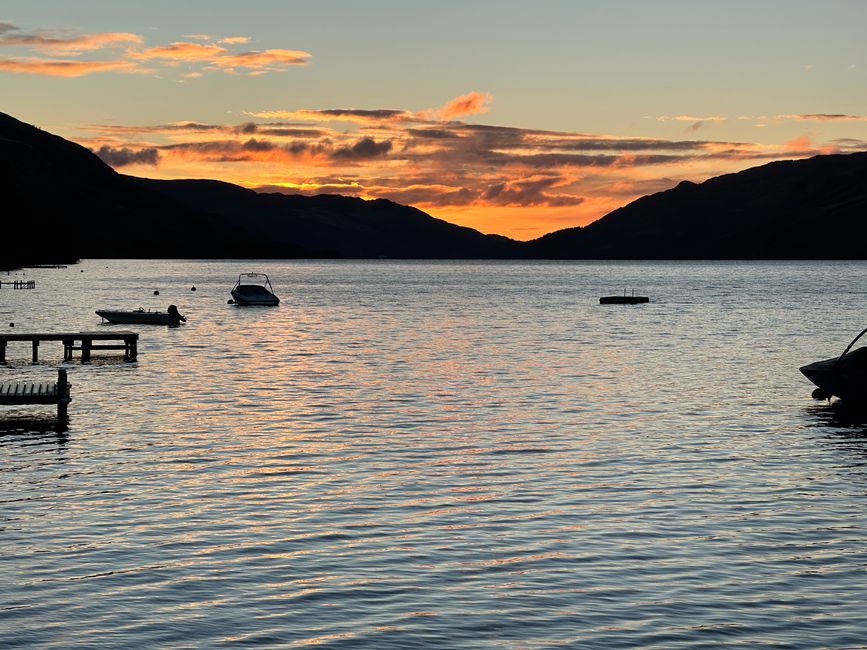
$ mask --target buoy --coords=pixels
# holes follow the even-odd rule
[[[235,301],[233,299],[229,299],[228,301],[227,299],[227,304],[235,304]]]
[[[829,399],[832,395],[820,388],[817,388],[812,391],[811,396],[813,399],[820,400],[824,400]]]
[[[10,327],[14,327],[14,322],[10,322],[9,325]]]
[[[192,286],[190,290],[192,291],[196,291],[196,287],[194,286]]]
[[[160,292],[158,290],[154,290],[153,293],[153,295],[160,295]]]

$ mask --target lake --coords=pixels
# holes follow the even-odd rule
[[[796,368],[838,354],[867,323],[867,263],[244,261],[89,260],[64,269],[28,269],[5,279],[36,279],[35,290],[0,290],[0,327],[17,331],[140,330],[138,363],[105,351],[88,364],[66,363],[73,386],[68,432],[52,431],[52,407],[0,407],[0,647],[133,647],[506,648],[867,647],[867,425],[809,397],[813,387]],[[60,343],[42,343],[39,363],[31,365],[29,343],[11,343],[0,381],[52,379],[63,358]],[[101,325],[95,308],[165,308],[171,303],[189,318],[182,328]],[[282,303],[278,308],[241,308],[226,304],[239,272],[267,272]],[[645,306],[598,305],[598,297],[627,290],[652,298]]]

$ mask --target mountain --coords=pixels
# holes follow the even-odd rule
[[[59,262],[81,258],[280,258],[313,257],[370,258],[671,259],[867,259],[867,153],[817,156],[806,160],[776,162],[696,183],[685,181],[670,190],[643,197],[582,228],[569,228],[523,243],[441,221],[417,209],[381,199],[371,201],[335,195],[308,196],[260,193],[227,183],[210,180],[153,180],[118,174],[87,149],[0,113],[0,194],[3,210],[0,269],[33,262]]]
[[[280,248],[299,248],[307,252],[306,256],[342,258],[501,258],[510,256],[519,243],[498,235],[488,235],[432,217],[420,210],[383,199],[371,200],[335,195],[302,196],[277,193],[260,193],[227,183],[207,180],[187,180],[165,181],[127,177],[138,186],[192,210],[199,209],[213,223],[249,238],[261,238]]]
[[[307,257],[474,258],[510,257],[518,243],[503,237],[487,235],[434,218],[417,209],[384,200],[369,201],[341,196],[292,196],[280,194],[261,194],[227,183],[205,180],[160,181],[138,178],[117,173],[86,148],[0,113],[0,195],[4,209],[0,269],[35,262],[59,262],[81,258],[284,258]]]
[[[700,184],[684,181],[672,189],[640,198],[585,227],[561,230],[527,243],[522,253],[527,258],[607,259],[867,259],[867,152],[843,155],[823,155],[804,160],[776,162],[707,180]]]

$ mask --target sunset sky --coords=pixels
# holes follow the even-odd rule
[[[83,144],[123,173],[156,178],[217,178],[249,187],[289,193],[335,193],[409,203],[441,218],[484,231],[526,240],[562,228],[587,223],[644,194],[779,159],[867,150],[867,2],[683,2],[483,1],[205,2],[44,2],[5,0],[0,6],[0,111]]]

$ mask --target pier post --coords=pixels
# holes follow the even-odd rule
[[[32,362],[37,364],[38,360],[38,356],[39,340],[32,340]]]
[[[0,341],[0,363],[6,363],[6,347],[7,343],[5,340],[1,340],[3,341]]]
[[[68,419],[69,388],[66,369],[62,368],[58,370],[58,380],[57,384],[58,398],[57,416],[59,424],[64,424]]]
[[[131,362],[137,360],[137,336],[135,337],[128,337],[125,341],[126,348],[125,353],[124,359]]]
[[[82,340],[81,350],[82,354],[81,359],[82,363],[86,363],[91,361],[91,351],[92,341],[90,338],[84,337]]]

